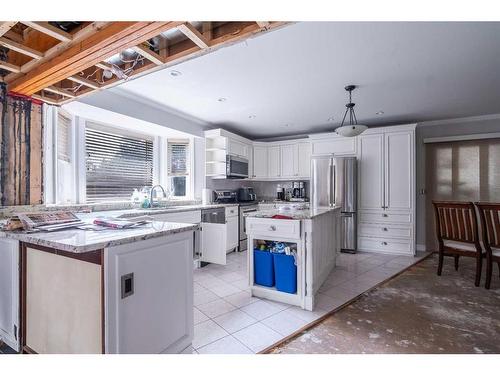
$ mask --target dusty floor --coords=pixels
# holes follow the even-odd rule
[[[495,265],[490,291],[484,288],[484,270],[480,288],[474,286],[474,259],[461,258],[459,271],[454,271],[453,258],[446,258],[442,277],[436,276],[437,256],[433,255],[349,305],[300,335],[272,350],[271,353],[500,353],[500,279]]]

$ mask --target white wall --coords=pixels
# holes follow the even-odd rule
[[[425,177],[426,173],[425,169],[426,161],[424,138],[431,138],[453,136],[459,136],[500,132],[500,115],[486,115],[488,116],[473,117],[420,123],[416,130],[416,138],[417,168],[416,172],[417,205],[417,231],[416,236],[417,248],[421,249],[425,246],[426,240],[426,219],[428,215],[426,212],[425,195],[420,193],[421,189],[426,189],[426,184]]]
[[[139,120],[158,125],[169,129],[181,131],[195,136],[204,137],[203,131],[208,128],[208,124],[201,121],[172,112],[137,97],[131,97],[132,94],[126,93],[117,89],[104,90],[80,99],[79,102]]]

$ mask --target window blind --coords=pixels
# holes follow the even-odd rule
[[[437,250],[437,247],[432,200],[469,201],[479,201],[500,202],[500,196],[500,145],[500,139],[484,139],[478,140],[432,143],[426,144],[426,188],[427,192],[426,199],[426,245],[428,250]]]
[[[71,143],[70,139],[71,131],[71,119],[59,112],[57,122],[57,158],[62,161],[71,162]]]
[[[86,139],[86,187],[87,203],[106,201],[129,200],[134,188],[139,189],[144,186],[152,186],[153,180],[153,139],[146,136],[138,136],[111,130],[102,130],[87,126],[85,131]]]
[[[168,140],[168,176],[187,176],[189,169],[189,140],[180,140],[172,141]]]

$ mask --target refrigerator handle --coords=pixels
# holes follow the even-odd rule
[[[336,173],[335,166],[331,161],[330,168],[330,176],[329,181],[331,181],[330,184],[329,191],[330,199],[329,201],[330,207],[334,207],[336,199],[335,195],[336,189]]]

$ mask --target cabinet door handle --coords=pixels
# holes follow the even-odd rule
[[[387,245],[387,242],[381,242],[382,245]]]
[[[269,227],[270,232],[271,231],[276,231],[276,226],[272,225]]]
[[[384,217],[388,217],[388,215],[384,213],[384,214],[381,215]]]
[[[383,227],[385,228],[381,229],[384,231],[388,231],[388,228]]]

